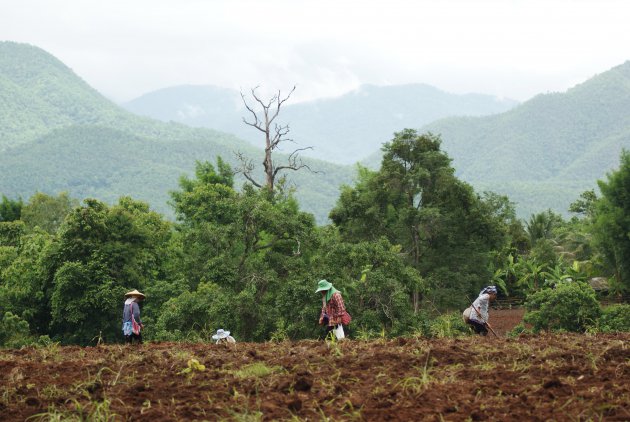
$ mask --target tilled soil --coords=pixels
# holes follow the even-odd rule
[[[352,340],[336,343],[320,341],[224,345],[171,343],[155,343],[138,346],[109,345],[96,347],[50,347],[0,351],[0,421],[15,421],[38,415],[30,420],[136,420],[166,421],[181,420],[367,420],[371,421],[452,420],[544,421],[549,420],[630,420],[630,334],[599,335],[558,334],[514,338],[470,337],[455,339],[429,339],[399,338],[391,340],[362,341]]]
[[[500,336],[504,336],[522,321],[525,312],[525,308],[515,308],[511,309],[491,309],[489,312],[489,322],[494,331]]]

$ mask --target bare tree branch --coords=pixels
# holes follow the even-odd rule
[[[261,189],[262,185],[254,180],[252,174],[255,167],[251,159],[245,157],[243,153],[239,152],[235,153],[237,160],[242,164],[236,170],[235,168],[235,173],[243,174],[243,176],[255,186]]]
[[[244,94],[241,91],[241,97],[246,109],[251,115],[251,119],[243,118],[243,122],[248,125],[257,129],[265,134],[265,144],[264,149],[265,155],[262,163],[266,180],[265,186],[273,191],[276,178],[279,172],[283,170],[298,170],[305,168],[311,171],[310,167],[302,162],[298,155],[299,151],[313,148],[309,147],[295,150],[289,155],[287,165],[276,166],[273,160],[273,152],[278,149],[281,143],[286,142],[295,142],[286,136],[290,133],[290,125],[281,125],[273,122],[278,116],[282,106],[291,96],[296,89],[295,85],[286,96],[282,97],[280,90],[266,102],[258,96],[256,91],[258,87],[251,89],[250,94],[254,101],[259,107],[255,107],[249,104]],[[241,171],[244,176],[257,187],[261,187],[261,184],[255,183],[252,176],[253,164],[242,156],[238,157],[243,164]],[[258,111],[255,110],[260,107]]]

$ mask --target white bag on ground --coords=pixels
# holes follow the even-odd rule
[[[344,339],[345,337],[343,326],[342,324],[338,324],[334,330],[335,335],[338,340]]]

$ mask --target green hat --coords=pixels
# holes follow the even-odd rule
[[[323,279],[318,282],[318,287],[316,291],[316,293],[322,291],[326,291],[330,289],[331,289],[332,285],[333,284],[327,281],[328,280]]]

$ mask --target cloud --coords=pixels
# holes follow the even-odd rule
[[[0,39],[31,43],[50,51],[101,92],[120,101],[128,100],[148,91],[179,84],[209,84],[239,89],[259,85],[274,90],[298,85],[295,100],[337,95],[363,84],[428,83],[453,92],[481,92],[524,100],[539,92],[561,90],[627,60],[630,37],[626,21],[630,11],[630,3],[623,0],[600,1],[588,0],[527,1],[507,0],[382,1],[356,0],[311,2],[295,0],[185,0],[177,2],[158,0],[91,2],[83,0],[23,0],[0,4]]]

